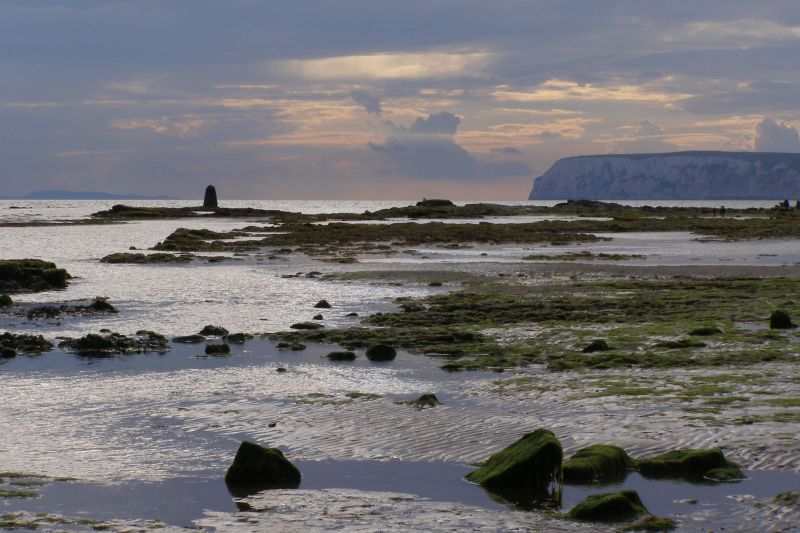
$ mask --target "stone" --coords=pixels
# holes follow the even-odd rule
[[[356,356],[355,352],[349,351],[333,351],[326,355],[329,360],[334,361],[351,361],[355,360]]]
[[[184,336],[179,336],[172,339],[172,342],[178,343],[191,344],[201,343],[201,342],[205,341],[205,337],[203,335],[196,334],[192,335]]]
[[[646,509],[637,492],[633,490],[625,490],[617,492],[591,495],[571,509],[565,516],[573,520],[599,522],[623,522],[644,515],[650,515],[649,511]]]
[[[644,477],[653,478],[674,478],[694,480],[729,481],[739,481],[744,477],[739,465],[727,459],[719,448],[710,449],[685,449],[673,450],[649,459],[639,459],[636,463],[636,468]]]
[[[13,301],[11,297],[10,296],[6,294],[2,294],[1,296],[0,294],[0,307],[9,307],[13,305]]]
[[[551,431],[543,428],[526,434],[514,443],[492,456],[477,469],[466,476],[468,480],[479,484],[487,490],[523,507],[530,507],[549,500],[560,500],[561,468],[563,453],[560,442]]]
[[[786,312],[782,310],[775,310],[770,316],[770,329],[790,329],[794,327],[790,315]]]
[[[332,307],[330,303],[326,300],[324,299],[317,302],[314,306],[315,308],[326,309],[328,309]]]
[[[218,208],[218,202],[216,190],[213,185],[208,185],[205,191],[203,206],[205,208],[209,208],[214,209]]]
[[[368,348],[365,353],[366,357],[371,361],[378,362],[394,360],[397,354],[394,347],[384,344],[378,344]]]
[[[596,339],[592,341],[588,345],[583,348],[583,353],[591,353],[599,351],[606,351],[610,350],[610,348],[605,340],[601,339]]]
[[[581,484],[602,481],[612,481],[624,479],[629,471],[634,467],[634,462],[621,447],[609,445],[591,445],[578,451],[562,465],[564,483]]]
[[[227,336],[229,333],[229,331],[223,327],[219,326],[210,325],[206,325],[199,333],[200,335],[209,336]]]
[[[247,494],[266,489],[276,489],[297,488],[301,480],[301,472],[276,448],[267,448],[251,442],[245,441],[240,444],[234,459],[225,476],[225,483],[235,493],[242,493]]]
[[[230,347],[226,342],[221,344],[209,344],[205,346],[205,353],[208,355],[226,355],[230,353]]]

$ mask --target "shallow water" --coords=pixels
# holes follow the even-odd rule
[[[70,516],[83,513],[100,518],[160,519],[172,525],[241,530],[328,528],[353,525],[351,510],[362,504],[376,515],[360,517],[364,530],[393,529],[399,516],[414,530],[430,525],[503,530],[580,530],[575,524],[550,522],[535,513],[513,513],[462,478],[470,466],[536,427],[553,427],[568,453],[588,443],[625,439],[626,450],[642,455],[660,452],[677,426],[681,444],[704,447],[743,440],[748,427],[691,428],[657,403],[604,404],[553,397],[500,396],[484,392],[501,375],[490,373],[445,373],[438,368],[444,361],[401,352],[393,363],[374,364],[361,355],[352,363],[330,363],[323,357],[335,347],[310,344],[302,353],[277,350],[274,342],[257,338],[243,345],[233,345],[231,357],[206,357],[201,345],[174,345],[170,353],[92,359],[59,352],[1,361],[0,469],[78,478],[77,483],[54,482],[43,489],[41,500],[0,500],[0,509],[54,512]],[[343,316],[395,309],[393,298],[451,290],[415,283],[334,282],[286,275],[315,270],[326,272],[404,268],[447,263],[516,262],[526,255],[582,252],[646,255],[622,264],[792,264],[800,261],[800,241],[761,241],[750,243],[698,242],[691,233],[611,234],[611,241],[570,246],[480,246],[455,250],[417,246],[418,255],[363,256],[355,266],[323,263],[302,256],[276,261],[254,254],[239,262],[180,265],[106,265],[98,260],[109,253],[151,247],[178,227],[229,230],[249,225],[247,220],[189,219],[95,226],[25,227],[0,228],[0,258],[35,257],[55,261],[76,276],[65,291],[15,296],[23,309],[41,302],[82,300],[107,295],[120,314],[31,321],[17,315],[0,315],[0,330],[74,336],[107,328],[127,334],[147,328],[172,336],[194,333],[206,324],[219,324],[233,331],[279,331],[322,312],[326,327],[357,326],[360,319]],[[743,483],[711,487],[644,481],[632,474],[623,486],[636,488],[653,513],[691,518],[685,528],[701,530],[720,523],[732,528],[747,506],[731,496],[745,494],[767,498],[782,490],[800,488],[796,473],[752,471]],[[269,501],[270,513],[249,514],[247,527],[220,479],[243,438],[282,448],[306,475],[299,491],[281,491],[253,498],[254,506]],[[8,210],[3,207],[27,202],[0,201],[0,220],[12,216],[54,220],[84,216],[118,202],[28,202],[35,210]],[[309,212],[364,211],[408,202],[261,202],[256,207]],[[766,458],[745,456],[748,467],[798,469],[790,436]],[[444,405],[420,411],[399,402],[433,391]],[[585,496],[582,487],[566,487],[565,508]],[[559,376],[545,376],[536,367],[527,371],[559,389]],[[349,399],[348,392],[380,395],[374,399]],[[318,310],[312,305],[324,297],[334,308]],[[192,205],[188,202],[143,202],[148,205]],[[696,498],[699,504],[675,503]]]

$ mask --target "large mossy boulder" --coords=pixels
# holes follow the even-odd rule
[[[771,329],[790,329],[794,327],[790,315],[786,311],[780,310],[775,310],[770,316],[769,323]]]
[[[636,461],[636,468],[644,477],[655,478],[679,478],[694,481],[713,481],[724,482],[741,480],[744,476],[739,465],[727,459],[719,448],[711,449],[686,449],[674,450],[649,459],[640,459]]]
[[[527,507],[549,500],[560,500],[561,468],[563,453],[560,442],[552,432],[546,429],[539,429],[525,435],[517,441],[501,451],[493,455],[476,470],[466,475],[467,479],[512,502]]]
[[[225,476],[225,483],[232,492],[239,494],[247,494],[266,489],[297,488],[301,481],[301,472],[276,448],[267,448],[251,442],[245,441],[240,444],[232,464],[228,469]]]
[[[622,490],[624,491],[591,495],[574,507],[566,514],[566,518],[573,520],[599,522],[621,522],[630,520],[641,516],[650,514],[644,505],[636,491],[632,490]]]
[[[625,479],[629,470],[634,467],[634,461],[622,448],[611,445],[591,445],[578,451],[562,465],[564,483],[584,484],[602,481],[612,481]]]
[[[66,270],[58,268],[55,263],[34,259],[19,259],[17,260],[0,260],[0,289],[4,292],[11,292],[30,291],[35,292],[66,288],[69,275]]]
[[[368,360],[375,362],[393,361],[396,357],[397,353],[395,348],[386,344],[378,344],[369,347],[365,353]]]

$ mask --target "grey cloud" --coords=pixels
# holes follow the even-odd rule
[[[408,128],[399,127],[389,124],[395,132],[383,144],[369,142],[368,147],[391,165],[394,172],[408,177],[431,179],[473,180],[526,175],[530,175],[530,169],[526,164],[518,162],[482,162],[473,157],[466,149],[454,142],[453,138],[460,122],[459,118],[449,112],[441,112],[424,118],[420,117]]]
[[[355,89],[350,93],[354,101],[365,109],[367,113],[371,114],[380,115],[382,111],[381,108],[381,102],[379,98],[369,93],[368,91],[360,89]]]
[[[800,152],[800,136],[798,129],[788,124],[782,123],[771,118],[765,118],[755,126],[755,150],[761,152]]]

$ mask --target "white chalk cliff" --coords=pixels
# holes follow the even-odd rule
[[[559,160],[543,175],[535,179],[529,199],[785,199],[800,199],[800,154],[744,152],[676,152],[658,154],[604,155],[571,157]]]

